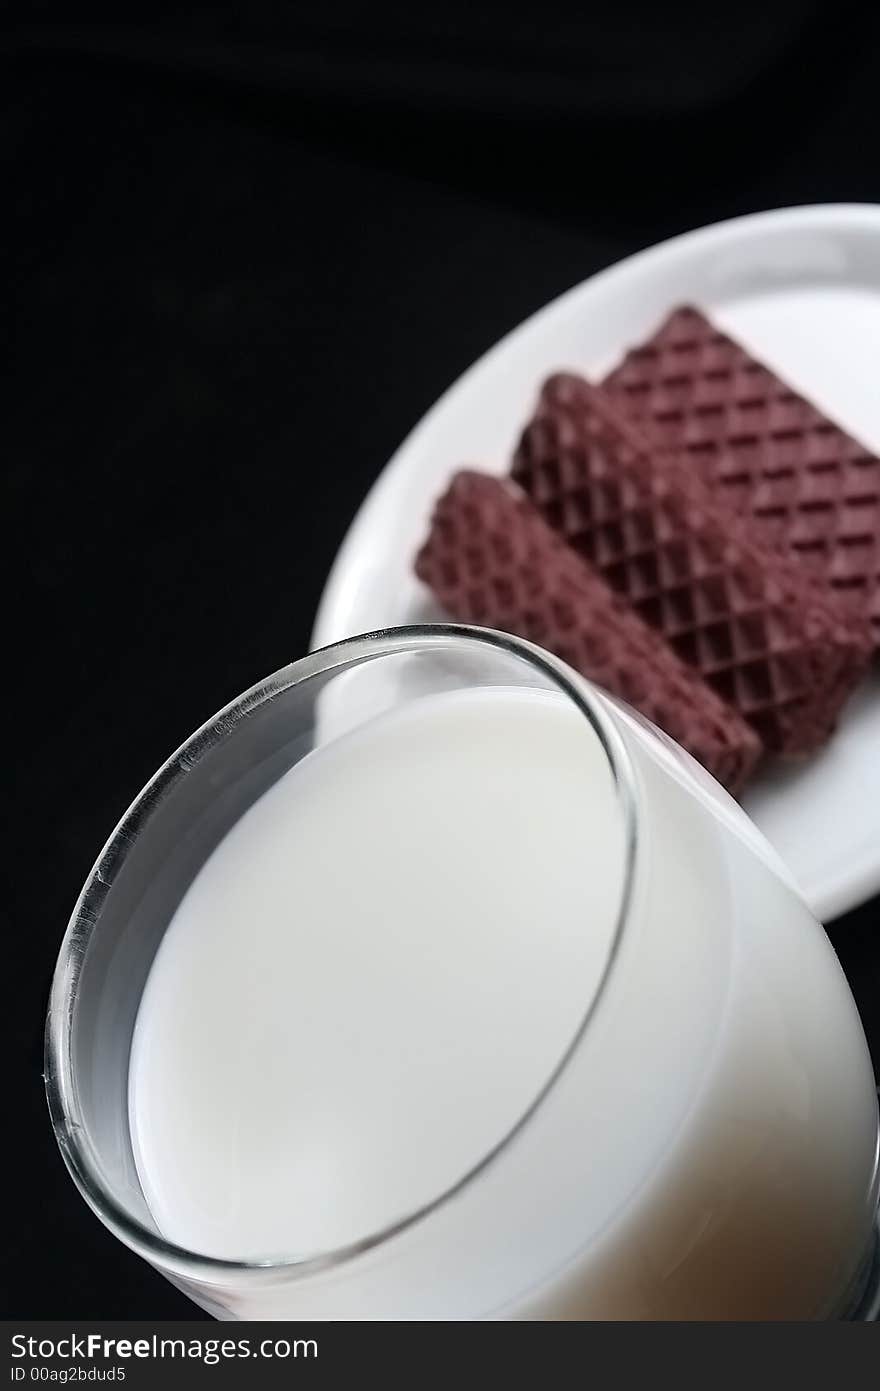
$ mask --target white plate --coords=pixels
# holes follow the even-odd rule
[[[597,377],[613,365],[625,348],[649,334],[668,310],[683,302],[697,302],[716,321],[874,449],[880,450],[880,206],[799,207],[741,218],[675,238],[596,275],[544,308],[496,345],[447,391],[400,447],[363,504],[337,556],[322,597],[312,641],[317,647],[351,634],[440,616],[411,570],[413,555],[425,532],[432,502],[455,470],[466,464],[502,474],[544,375],[567,366]],[[744,805],[787,862],[817,916],[827,921],[880,890],[880,675],[877,671],[848,707],[833,742],[804,767],[766,773],[747,794]]]

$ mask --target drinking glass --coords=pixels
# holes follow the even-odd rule
[[[51,1118],[64,1161],[85,1202],[117,1237],[218,1318],[816,1319],[877,1317],[878,1118],[875,1085],[858,1015],[834,952],[778,857],[737,805],[692,759],[650,724],[533,645],[493,631],[431,624],[351,638],[290,664],[231,703],[182,745],[141,792],[108,840],[81,893],[62,944],[48,1008],[45,1076]],[[615,890],[616,916],[598,982],[585,996],[576,1029],[521,1115],[455,1180],[411,1210],[397,1211],[390,1193],[388,1222],[340,1249],[298,1250],[276,1259],[223,1259],[176,1245],[156,1226],[138,1176],[129,1113],[129,1063],[136,1016],[151,965],[182,896],[228,830],[296,763],[387,711],[424,698],[478,687],[550,690],[577,710],[584,739],[598,741],[624,832],[625,857]],[[591,873],[589,844],[583,850],[584,874]]]

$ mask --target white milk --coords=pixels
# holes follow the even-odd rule
[[[633,903],[615,954],[615,930],[625,883],[625,822],[605,754],[584,716],[559,695],[492,687],[417,700],[310,754],[261,798],[222,841],[185,896],[159,950],[140,1007],[131,1057],[129,1110],[141,1183],[160,1231],[175,1243],[204,1254],[257,1261],[309,1258],[369,1237],[442,1197],[499,1145],[537,1100],[595,1005],[571,1057],[527,1121],[478,1174],[416,1222],[362,1254],[300,1278],[288,1270],[247,1271],[201,1293],[206,1303],[246,1317],[808,1317],[829,1312],[843,1295],[867,1240],[876,1173],[876,1117],[866,1047],[850,996],[824,934],[756,853],[749,826],[730,803],[633,722],[620,726],[637,764],[639,841]]]

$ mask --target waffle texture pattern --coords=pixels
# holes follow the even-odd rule
[[[755,541],[749,524],[696,475],[686,457],[659,452],[650,435],[633,423],[609,393],[571,374],[558,374],[545,382],[536,413],[524,431],[513,461],[513,474],[553,529],[601,574],[611,588],[650,626],[666,639],[679,657],[752,725],[767,751],[790,756],[808,754],[828,739],[842,705],[865,670],[873,645],[869,623],[812,582],[802,567]]]
[[[501,629],[534,641],[646,716],[686,749],[733,792],[739,791],[758,760],[762,749],[754,730],[675,655],[664,639],[617,596],[594,569],[561,540],[511,480],[463,470],[436,504],[428,536],[416,559],[416,571],[449,614],[457,620]]]
[[[870,618],[876,643],[880,644],[880,460],[692,307],[676,310],[647,342],[629,352],[604,383],[632,418],[640,422],[662,448],[681,452],[705,481],[717,489],[734,509],[749,517],[756,538],[798,560],[845,601]]]

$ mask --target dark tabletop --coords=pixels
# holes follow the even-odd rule
[[[6,731],[11,773],[6,842],[6,1068],[5,1314],[38,1317],[195,1317],[193,1306],[106,1233],[75,1194],[54,1147],[40,1085],[42,1011],[59,938],[95,853],[132,796],[180,739],[235,694],[306,649],[321,583],[360,500],[404,434],[451,381],[503,333],[554,295],[624,255],[688,227],[763,208],[810,201],[880,201],[877,125],[880,23],[876,6],[776,0],[702,9],[698,24],[673,6],[543,4],[521,9],[450,2],[437,12],[414,5],[253,6],[225,25],[182,6],[127,6],[115,26],[89,16],[89,7],[32,6],[28,25],[4,35],[2,267],[6,284],[4,408],[11,712]],[[880,902],[874,900],[830,928],[880,1061]]]

